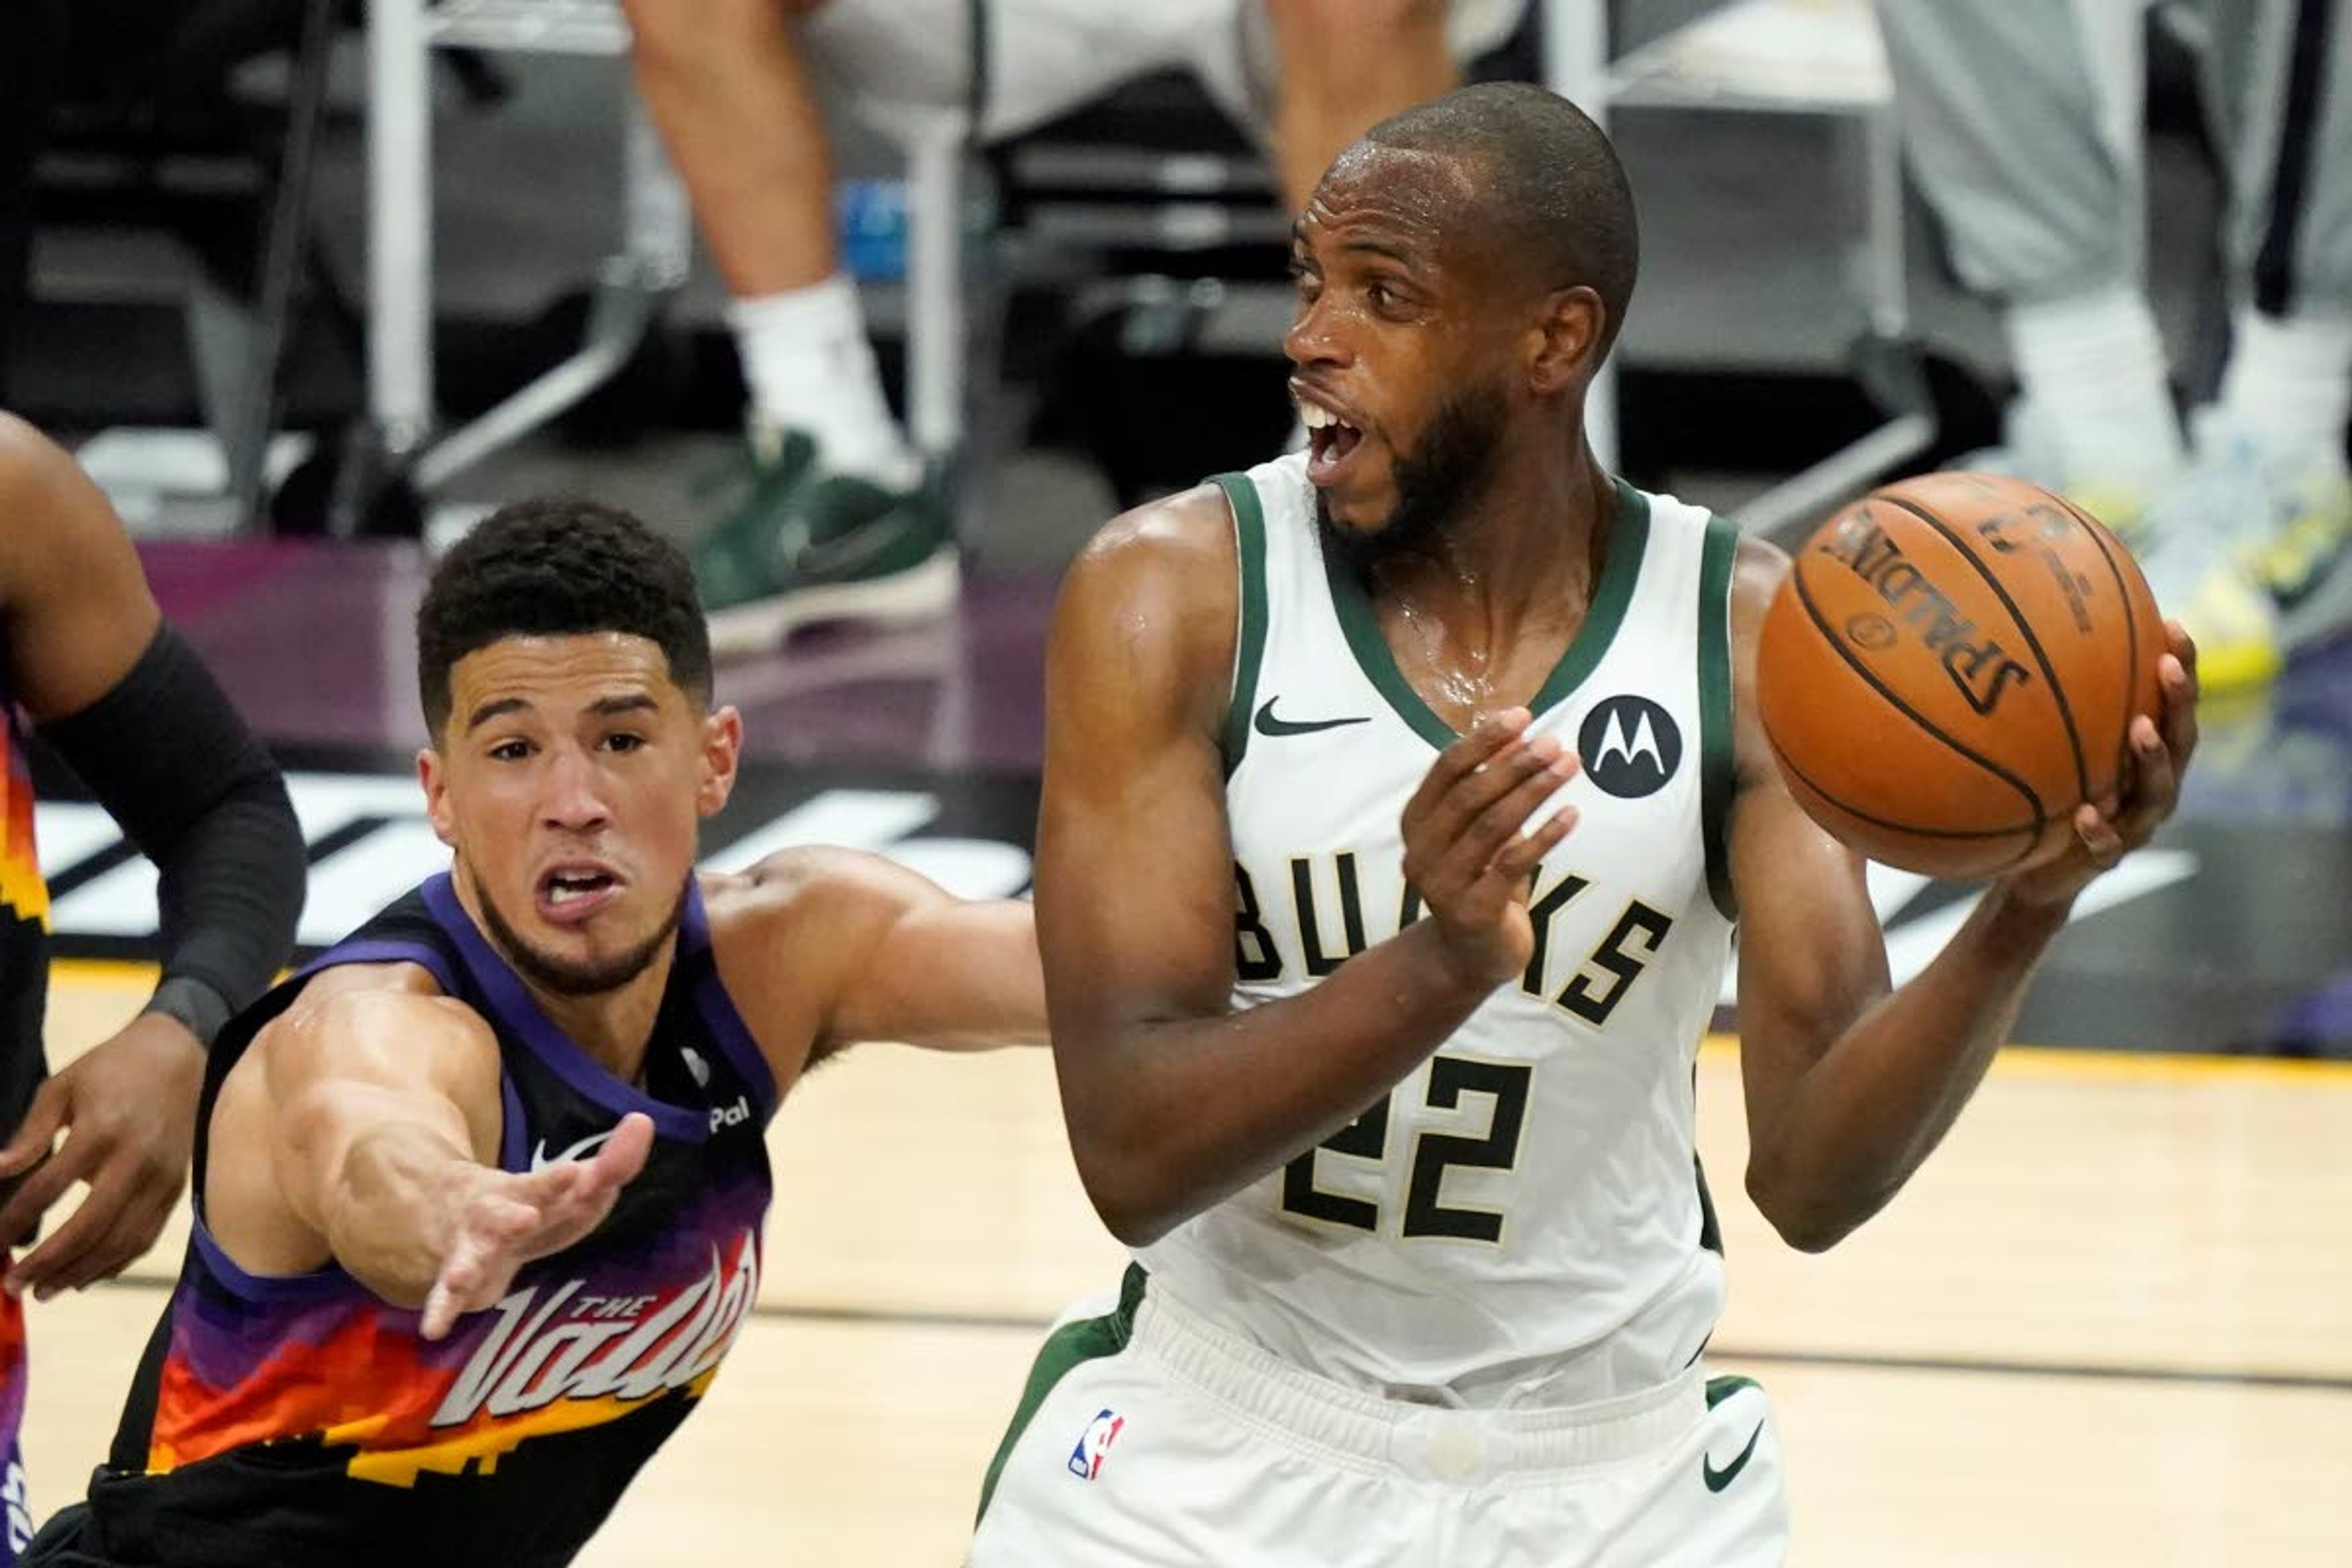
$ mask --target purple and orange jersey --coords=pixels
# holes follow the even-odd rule
[[[439,877],[392,907],[230,1025],[208,1066],[203,1127],[222,1079],[253,1037],[319,969],[340,963],[413,961],[491,1024],[500,1043],[504,1110],[500,1165],[520,1173],[588,1155],[629,1110],[651,1116],[657,1134],[646,1167],[589,1238],[522,1271],[506,1298],[434,1344],[417,1336],[417,1312],[388,1305],[336,1267],[296,1276],[256,1277],[227,1257],[198,1216],[179,1282],[133,1386],[110,1465],[93,1483],[81,1549],[109,1559],[173,1563],[568,1562],[607,1514],[632,1477],[703,1394],[753,1308],[760,1275],[760,1232],[772,1191],[762,1132],[777,1099],[772,1075],[719,980],[699,893],[688,889],[676,965],[656,1022],[641,1085],[617,1079],[553,1027]],[[201,1194],[209,1150],[200,1135],[194,1183]]]

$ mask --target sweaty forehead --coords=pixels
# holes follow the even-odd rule
[[[1308,243],[1346,243],[1352,239],[1385,241],[1435,258],[1441,243],[1476,212],[1478,186],[1473,163],[1461,154],[1391,147],[1360,141],[1346,150],[1331,166],[1311,197],[1297,230]]]

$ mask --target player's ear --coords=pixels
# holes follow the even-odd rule
[[[454,819],[449,802],[446,765],[435,750],[425,747],[415,754],[419,781],[425,795],[428,817],[438,839],[446,846],[455,847]]]
[[[1596,290],[1588,286],[1579,285],[1547,293],[1532,333],[1528,373],[1530,390],[1539,396],[1560,393],[1589,379],[1597,366],[1597,352],[1606,322],[1606,310]]]
[[[714,816],[726,805],[738,775],[743,727],[738,709],[729,704],[706,716],[701,722],[701,740],[696,797],[698,815],[707,817]]]

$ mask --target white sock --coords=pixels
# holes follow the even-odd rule
[[[816,439],[824,466],[832,472],[853,474],[896,487],[912,484],[920,467],[893,417],[885,398],[853,279],[838,271],[816,285],[733,301],[730,312],[754,420],[772,426],[803,430]]]
[[[2227,429],[2248,434],[2264,453],[2296,466],[2341,471],[2347,416],[2352,416],[2352,315],[2265,316],[2248,306],[2233,315],[2231,350],[2215,408],[2217,421]]]
[[[2163,342],[2145,296],[2128,286],[2049,302],[2015,305],[2007,310],[2005,324],[2023,399],[2042,423],[2033,442],[2053,451],[2061,468],[2055,479],[2062,487],[2125,485],[2153,493],[2172,485],[2185,466],[2184,442],[2169,395]]]

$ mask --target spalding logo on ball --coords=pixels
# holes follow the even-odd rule
[[[2159,712],[2156,664],[2166,645],[2157,605],[2127,550],[2096,521],[2062,498],[2015,479],[1976,473],[1939,473],[1886,486],[1836,514],[1800,550],[1765,618],[1759,647],[1758,699],[1763,726],[1791,793],[1816,823],[1874,860],[1935,876],[1977,879],[2027,863],[2063,843],[2080,803],[2111,805],[2128,778],[2127,724],[2136,714]]]

